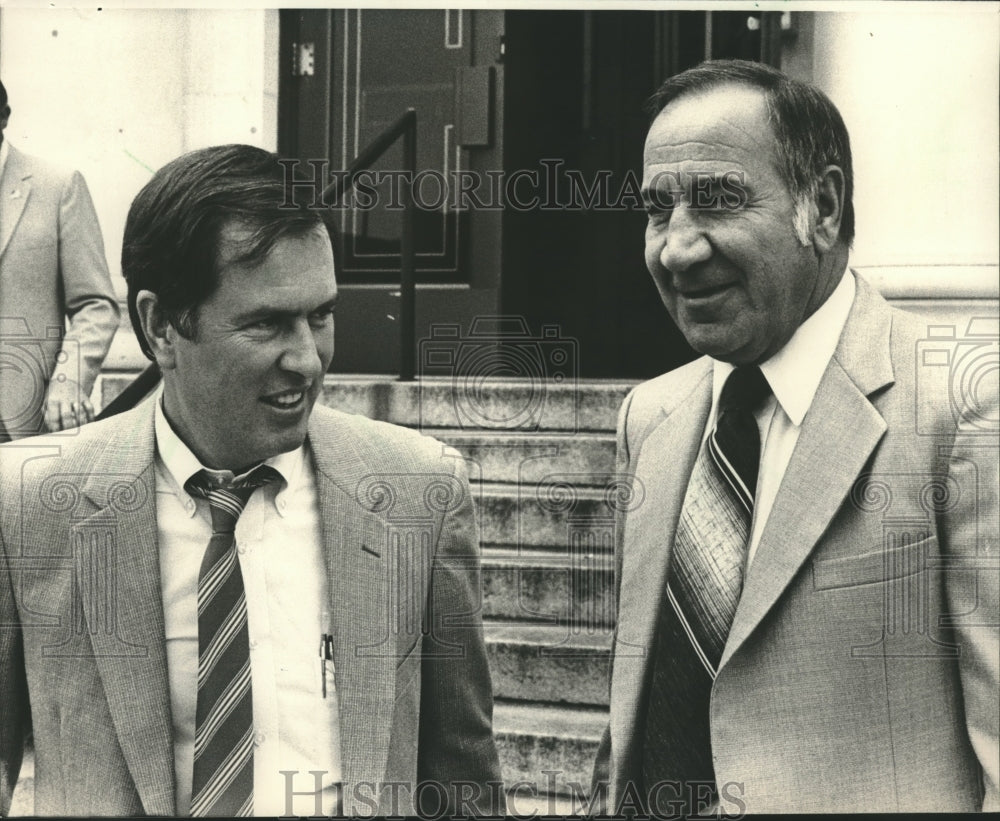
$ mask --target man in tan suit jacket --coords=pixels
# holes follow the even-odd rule
[[[123,270],[129,283],[129,305],[141,345],[163,371],[163,389],[131,411],[84,427],[74,438],[52,435],[0,447],[0,810],[7,810],[29,728],[35,737],[35,811],[49,815],[238,814],[372,815],[504,812],[504,797],[492,732],[492,693],[481,624],[478,544],[472,497],[463,461],[455,451],[412,431],[315,406],[333,351],[333,308],[337,292],[331,239],[318,211],[281,207],[284,192],[277,157],[250,146],[221,146],[187,154],[163,168],[133,202],[125,232]],[[245,501],[220,566],[204,564],[225,528],[194,483],[201,476],[225,497],[262,463],[274,478]],[[205,634],[215,596],[238,578],[241,586],[220,632]],[[233,743],[222,766],[201,783],[198,774],[214,743]],[[208,684],[221,673],[230,683],[202,720]]]
[[[10,112],[6,90],[0,82],[0,442],[77,426],[93,419],[89,395],[119,323],[119,307],[109,276],[99,224],[85,181],[79,172],[65,172],[19,151],[3,139]]]
[[[617,626],[610,690],[610,723],[595,766],[596,807],[625,813],[651,809],[658,814],[817,811],[962,811],[1000,808],[1000,672],[996,329],[960,328],[953,339],[930,333],[925,322],[890,307],[864,280],[845,269],[853,228],[851,161],[846,129],[834,106],[819,92],[758,64],[719,60],[668,79],[655,99],[658,112],[645,142],[644,187],[649,215],[645,259],[665,305],[692,346],[707,356],[635,388],[622,407],[618,430],[619,469],[635,486],[637,505],[619,520]],[[757,365],[772,395],[753,411],[760,440],[759,469],[735,609],[721,653],[696,693],[701,706],[687,711],[655,688],[690,649],[691,633],[666,641],[661,627],[679,610],[677,566],[681,524],[692,500],[688,480],[719,414],[720,390],[732,368]],[[704,556],[717,545],[698,542]]]

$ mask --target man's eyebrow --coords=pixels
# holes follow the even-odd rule
[[[301,312],[274,306],[261,306],[256,308],[251,308],[235,317],[233,322],[242,323],[266,317],[276,317],[276,318],[297,316]],[[308,311],[314,313],[331,309],[337,304],[339,293]]]
[[[655,187],[651,188],[647,186],[640,189],[640,194],[644,207],[648,212],[657,209],[662,209],[666,210],[672,208],[678,193],[684,194],[674,187],[664,190]]]
[[[339,291],[334,296],[320,304],[315,310],[322,310],[334,307],[337,303],[339,298]]]

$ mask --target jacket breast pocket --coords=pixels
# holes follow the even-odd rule
[[[881,584],[915,575],[939,564],[938,544],[935,535],[915,542],[885,543],[877,549],[851,556],[824,559],[816,558],[812,564],[814,590],[818,591]]]

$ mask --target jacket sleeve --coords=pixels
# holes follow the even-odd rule
[[[58,234],[59,272],[64,310],[70,324],[49,384],[57,384],[63,377],[79,384],[82,397],[89,395],[119,324],[120,309],[110,278],[99,222],[85,180],[79,172],[73,171],[60,199]]]
[[[468,814],[468,804],[453,804],[462,789],[480,815],[505,815],[506,806],[499,760],[492,729],[493,691],[482,626],[481,565],[477,523],[466,467],[458,453],[449,448],[446,457],[453,465],[461,496],[444,514],[432,566],[428,610],[431,619],[429,635],[425,636],[422,653],[418,780],[444,785],[449,799],[448,815]]]
[[[948,466],[949,483],[955,503],[941,517],[942,554],[945,560],[945,590],[957,640],[960,647],[959,666],[967,732],[981,767],[984,795],[983,810],[1000,811],[1000,575],[998,519],[1000,504],[998,445],[995,430],[984,429],[983,421],[998,419],[997,384],[986,375],[977,387],[976,407],[961,415]]]

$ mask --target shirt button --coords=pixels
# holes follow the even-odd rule
[[[240,555],[245,555],[248,549],[246,545],[241,543],[237,545],[237,550]]]
[[[249,649],[254,650],[258,647],[258,643],[256,639],[251,639],[249,642]]]
[[[255,734],[254,741],[255,746],[259,747],[265,743],[266,737],[263,732],[259,732]]]
[[[278,509],[283,512],[286,510],[287,506],[286,501],[282,499],[278,501]]]

